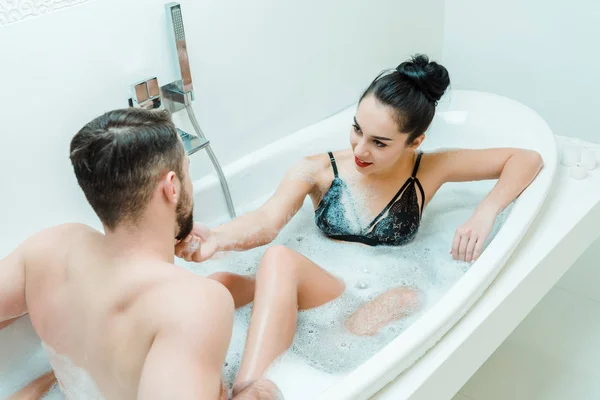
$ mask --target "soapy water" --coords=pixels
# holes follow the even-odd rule
[[[273,364],[268,375],[281,376],[294,376],[289,366],[300,363],[332,376],[341,376],[356,368],[389,343],[438,301],[444,294],[471,267],[470,263],[454,261],[449,253],[456,229],[469,219],[475,209],[492,187],[491,182],[478,182],[467,184],[448,184],[443,186],[425,209],[418,234],[412,242],[404,246],[392,247],[385,246],[371,247],[356,243],[339,242],[328,239],[315,227],[312,203],[308,199],[296,215],[280,233],[273,244],[280,244],[299,252],[344,281],[346,285],[345,293],[337,299],[320,307],[299,312],[296,336],[289,351]],[[361,306],[388,290],[400,286],[408,286],[418,290],[421,306],[416,312],[381,329],[377,335],[364,337],[351,334],[344,326],[345,319]],[[189,263],[179,260],[177,264],[202,275],[223,271],[241,274],[254,274],[268,245],[243,252],[230,252],[201,264]],[[251,304],[236,311],[233,334],[224,369],[224,379],[231,385],[240,366],[251,310]],[[487,243],[495,236],[509,212],[509,208],[498,217]],[[259,206],[265,199],[247,208],[248,212]]]
[[[86,400],[104,400],[101,392],[92,378],[87,371],[75,365],[69,357],[56,353],[52,347],[42,343],[42,347],[46,350],[50,361],[54,369],[56,377],[62,384],[62,395],[68,399],[76,399],[84,394]],[[56,388],[43,398],[46,400],[53,398],[59,391],[59,387],[54,387]]]
[[[470,268],[471,264],[453,261],[449,254],[455,230],[466,221],[491,188],[490,181],[466,184],[446,184],[425,209],[419,232],[413,242],[399,247],[371,247],[360,244],[338,242],[325,238],[314,224],[314,213],[312,204],[308,199],[296,215],[280,233],[274,243],[284,245],[301,253],[322,267],[345,281],[346,287],[345,293],[337,299],[321,307],[299,312],[296,334],[291,349],[273,363],[267,375],[277,383],[288,400],[311,398],[312,394],[318,393],[364,362],[395,338],[436,303],[445,292]],[[417,289],[422,303],[418,311],[381,329],[377,335],[362,337],[351,334],[344,326],[345,319],[361,306],[387,290],[399,286],[409,286]],[[242,274],[254,274],[268,245],[245,252],[230,252],[217,259],[198,264],[177,259],[176,263],[198,274],[207,275],[221,270]],[[231,388],[240,366],[251,312],[251,304],[236,311],[231,342],[223,370],[224,381]],[[498,218],[488,241],[494,237],[510,210],[505,210]],[[65,397],[57,387],[44,398],[57,400]],[[241,211],[249,211],[259,206],[264,199]],[[46,358],[39,355],[38,363],[41,369]],[[76,375],[76,371],[66,367],[67,372]],[[98,393],[90,387],[89,396]],[[57,356],[48,350],[51,360]]]

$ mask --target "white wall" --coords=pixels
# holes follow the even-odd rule
[[[600,52],[598,42],[600,38],[600,2],[592,0],[576,0],[569,2],[554,0],[506,0],[501,2],[489,0],[447,0],[445,4],[445,15],[443,61],[450,71],[453,89],[470,89],[495,92],[517,100],[532,108],[546,120],[555,134],[576,137],[600,144],[600,117],[598,96],[600,92]],[[591,294],[590,281],[586,275],[595,276],[596,265],[591,262],[581,264],[576,273],[558,285],[568,285],[570,290],[586,295]],[[600,242],[596,241],[582,257],[583,261],[600,258]]]
[[[600,142],[600,114],[598,108],[600,54],[598,42],[600,38],[600,2],[593,0],[576,0],[568,2],[557,0],[506,0],[502,1],[484,0],[446,0],[443,59],[450,72],[453,87],[457,89],[473,89],[493,92],[507,96],[524,103],[539,113],[549,124],[555,134],[578,137],[591,141]]]
[[[575,0],[570,2],[554,0],[506,0],[502,1],[482,0],[446,0],[445,15],[443,62],[450,72],[453,88],[479,90],[493,92],[518,100],[538,112],[548,123],[555,134],[576,137],[600,144],[600,119],[598,95],[600,91],[600,53],[598,42],[600,38],[600,3],[593,0]],[[597,261],[600,257],[600,240],[596,240],[516,331],[534,344],[546,334],[545,329],[567,335],[564,342],[553,342],[547,346],[546,353],[550,354],[572,338],[598,337],[600,324],[594,321],[578,320],[578,330],[567,331],[572,321],[565,322],[556,311],[548,306],[552,299],[571,293],[576,304],[572,315],[581,315],[581,310],[587,310],[599,319],[598,312],[600,268]],[[533,367],[522,349],[512,355],[511,341],[507,340],[462,390],[456,399],[468,398],[473,400],[514,397],[518,382],[523,398],[564,398],[544,395],[544,388],[553,390],[559,385],[548,386],[548,374],[535,381],[529,373]],[[585,354],[572,354],[571,359],[560,364],[573,375],[577,374],[577,365],[587,362]],[[537,314],[552,315],[555,325],[540,322]],[[575,379],[569,382],[580,389],[590,383]],[[594,383],[594,396],[581,398],[597,398],[599,391],[596,379]],[[525,395],[524,389],[532,389],[532,393]],[[508,376],[517,380],[502,380]],[[527,329],[533,325],[537,329]]]
[[[194,106],[201,124],[221,162],[225,164],[284,135],[315,122],[353,103],[374,76],[384,68],[394,67],[412,53],[425,52],[438,59],[442,54],[444,0],[373,0],[367,4],[360,1],[310,0],[287,2],[273,0],[183,1],[182,6],[197,100]],[[42,227],[67,221],[96,221],[77,185],[68,158],[70,137],[87,122],[105,111],[126,106],[130,83],[154,75],[164,84],[176,78],[176,69],[169,45],[163,5],[167,0],[49,0],[42,2],[27,1],[0,2],[0,117],[0,169],[3,175],[0,202],[0,257],[27,235]],[[212,170],[199,154],[193,178]]]

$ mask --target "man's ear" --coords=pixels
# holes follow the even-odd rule
[[[168,202],[175,204],[177,204],[180,188],[180,184],[178,180],[174,171],[171,171],[164,175],[159,184],[161,187],[163,193]]]

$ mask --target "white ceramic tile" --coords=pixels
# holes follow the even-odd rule
[[[600,304],[587,298],[571,293],[559,288],[553,288],[509,337],[465,385],[460,392],[470,398],[480,400],[559,400],[570,399],[577,400],[600,399],[600,393],[600,332]]]
[[[527,348],[560,360],[564,364],[583,368],[600,376],[600,304],[587,298],[571,293],[559,288],[553,288],[515,330],[506,341],[520,343],[522,347]]]
[[[460,391],[472,399],[493,400],[588,400],[600,398],[600,383],[597,378],[597,374],[586,369],[572,366],[544,353],[540,353],[515,343],[505,343],[479,370]]]
[[[453,400],[475,400],[468,397],[459,392],[451,399]]]
[[[463,387],[460,392],[473,399],[498,400],[515,399],[516,393],[516,388],[512,383],[515,379],[515,372],[512,349],[501,346],[471,378]]]
[[[576,262],[557,284],[557,286],[578,294],[585,296],[600,302],[600,239],[598,239],[584,252]]]

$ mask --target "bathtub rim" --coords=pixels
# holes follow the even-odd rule
[[[421,357],[462,318],[487,289],[510,257],[538,214],[552,185],[558,164],[558,158],[555,138],[547,123],[533,110],[519,102],[496,94],[478,91],[452,90],[456,93],[492,98],[517,107],[538,122],[544,138],[543,154],[545,166],[532,184],[516,201],[502,228],[477,261],[463,277],[450,288],[436,304],[384,348],[354,370],[335,382],[317,397],[325,399],[352,399],[367,398],[380,390]],[[222,168],[229,179],[242,179],[248,169],[294,144],[306,143],[315,138],[309,135],[299,140],[293,136],[307,129],[303,128],[244,157]],[[213,176],[208,176],[194,182],[194,196],[217,187],[219,181]],[[354,104],[333,115],[345,112],[357,106]],[[427,336],[421,333],[429,325]],[[308,127],[316,125],[330,119],[328,118]],[[480,267],[484,264],[490,265],[488,269]],[[518,234],[509,234],[513,228]],[[443,299],[445,307],[439,307]],[[450,306],[455,312],[448,312]],[[392,352],[395,356],[386,356]]]
[[[462,91],[501,98],[529,111],[542,125],[545,138],[544,167],[532,184],[515,200],[513,208],[499,232],[480,257],[460,279],[423,315],[387,345],[369,359],[318,395],[315,399],[340,399],[357,400],[371,397],[411,366],[441,339],[469,310],[482,296],[514,252],[541,210],[553,185],[558,165],[558,153],[555,137],[547,123],[535,111],[519,102],[496,94],[474,91]],[[516,235],[509,237],[513,227],[519,227]],[[454,314],[447,311],[450,307],[455,310]],[[481,265],[491,265],[482,269]],[[430,334],[422,334],[425,329]]]

